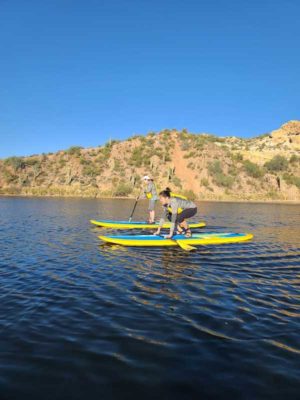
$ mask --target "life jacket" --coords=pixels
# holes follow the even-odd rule
[[[151,192],[146,192],[145,194],[147,199],[152,199],[153,196]],[[157,189],[155,184],[153,182],[154,188],[155,186],[155,190],[157,193]]]
[[[178,208],[177,213],[178,214],[182,213],[183,209],[182,208]],[[168,212],[172,214],[172,208],[171,207],[167,207],[167,210],[170,211]]]
[[[176,194],[172,192],[170,194],[171,197],[176,197],[184,200],[188,200],[189,199],[185,196],[178,194]]]
[[[187,197],[186,197],[182,195],[176,194],[171,192],[170,194],[171,198],[177,198],[185,200],[188,200]],[[177,211],[177,215],[178,214],[182,213],[183,209],[179,207]],[[170,212],[168,213],[172,213],[172,209],[169,205],[167,208],[167,210]]]

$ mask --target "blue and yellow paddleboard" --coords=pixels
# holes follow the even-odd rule
[[[100,227],[110,228],[121,229],[157,229],[159,225],[158,223],[151,224],[147,224],[146,222],[131,221],[133,222],[126,221],[122,221],[102,220],[90,220],[91,223]],[[191,228],[199,228],[204,227],[207,225],[203,222],[198,222],[200,223],[193,223],[189,224],[190,229]],[[170,228],[170,223],[165,223],[162,228]]]
[[[253,238],[253,234],[239,233],[223,233],[211,232],[209,233],[193,234],[193,237],[188,238],[183,235],[176,235],[171,239],[166,239],[162,236],[148,235],[131,235],[99,236],[100,239],[106,243],[117,244],[125,246],[176,246],[180,244],[176,242],[184,243],[192,246],[199,245],[206,245],[217,244],[234,243],[241,242],[249,240]]]

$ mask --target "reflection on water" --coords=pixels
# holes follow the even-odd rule
[[[91,226],[88,219],[127,219],[134,203],[130,200],[35,199],[0,198],[0,248],[1,306],[0,311],[1,377],[0,394],[3,399],[20,397],[61,399],[102,398],[128,398],[134,396],[145,398],[219,398],[268,399],[296,398],[299,392],[300,264],[300,207],[296,205],[212,203],[199,203],[200,219],[207,222],[207,230],[249,232],[255,235],[252,242],[217,246],[199,247],[197,251],[189,253],[177,248],[129,248],[100,244],[97,236],[108,231]],[[139,203],[135,218],[145,220],[146,204]]]

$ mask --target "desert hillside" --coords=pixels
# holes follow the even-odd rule
[[[195,134],[185,131],[169,130],[132,137],[125,141],[112,141],[100,147],[86,148],[75,146],[63,151],[27,157],[11,157],[0,161],[0,195],[69,196],[96,197],[125,196],[137,196],[141,187],[141,177],[145,174],[152,175],[159,189],[169,186],[178,192],[185,193],[194,198],[212,200],[300,200],[300,121],[290,121],[274,131],[248,140],[234,137],[220,137],[204,133]]]

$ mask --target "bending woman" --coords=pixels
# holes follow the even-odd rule
[[[165,190],[159,193],[159,199],[163,207],[163,214],[159,224],[159,228],[155,234],[159,236],[162,226],[167,218],[171,222],[170,233],[166,238],[171,238],[174,234],[176,227],[178,235],[179,234],[184,232],[186,237],[191,237],[191,231],[188,226],[186,219],[194,216],[197,212],[197,207],[195,203],[186,199],[172,195],[170,187],[165,189]]]

